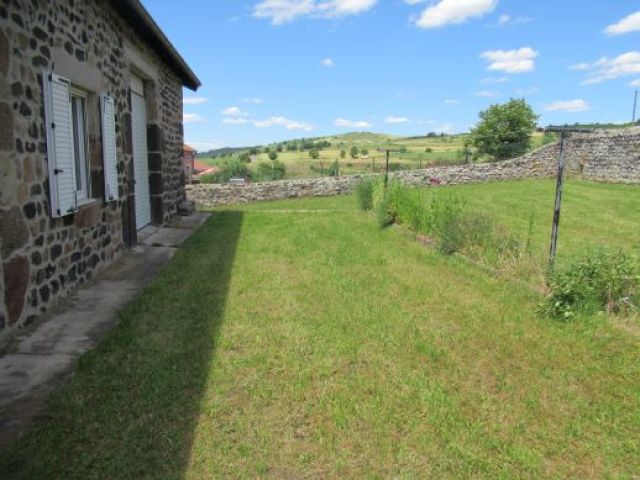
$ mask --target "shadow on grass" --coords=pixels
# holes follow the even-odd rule
[[[143,294],[120,313],[121,322],[101,346],[81,358],[75,376],[51,398],[47,411],[24,437],[0,453],[0,477],[4,479],[99,478],[182,478],[188,465],[195,430],[199,418],[219,332],[224,315],[232,269],[243,220],[242,212],[226,211],[217,213],[190,238],[183,248]]]

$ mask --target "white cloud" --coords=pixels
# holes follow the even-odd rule
[[[390,124],[399,124],[408,123],[409,119],[405,117],[394,116],[390,116],[385,119],[385,123]]]
[[[640,10],[622,19],[617,23],[611,25],[606,28],[605,31],[608,35],[617,35],[624,34],[637,31],[640,31]]]
[[[221,142],[211,141],[200,141],[188,140],[184,142],[199,151],[206,151],[221,148],[225,145]]]
[[[335,66],[334,60],[330,58],[326,58],[321,61],[321,65],[327,68],[331,68]]]
[[[588,71],[587,77],[583,83],[585,85],[601,83],[605,81],[611,80],[625,76],[640,74],[640,52],[636,51],[632,51],[620,55],[614,58],[603,57],[593,63],[581,63],[570,66],[572,70]]]
[[[482,90],[475,93],[475,95],[479,97],[490,98],[496,97],[500,95],[500,92],[494,91],[484,90]]]
[[[481,54],[481,58],[483,58],[489,62],[488,70],[500,71],[511,74],[525,73],[534,70],[535,66],[534,60],[538,57],[539,53],[530,47],[526,47],[516,50],[505,50],[487,51]]]
[[[439,0],[438,2],[429,6],[418,16],[414,20],[415,24],[420,28],[426,29],[437,28],[450,24],[462,24],[470,18],[479,17],[494,10],[498,3],[498,0]],[[406,2],[412,4],[421,3],[415,1]]]
[[[249,121],[245,118],[241,117],[225,117],[223,120],[223,124],[232,125],[241,125],[249,123],[247,122]]]
[[[510,78],[506,76],[501,76],[503,77],[492,77],[486,78],[482,80],[482,83],[488,84],[489,83],[497,83],[501,84],[502,83],[506,83],[510,81]]]
[[[364,129],[369,128],[373,125],[366,121],[354,121],[346,119],[340,118],[335,121],[335,125],[339,127],[351,128]]]
[[[628,86],[638,88],[640,87],[640,78],[629,83]]]
[[[453,133],[455,129],[455,124],[451,123],[444,123],[433,130],[437,133],[440,133],[449,134]]]
[[[250,98],[245,98],[241,100],[241,102],[250,104],[259,105],[263,104],[263,100],[261,98],[253,97],[248,97]]]
[[[183,113],[183,123],[200,123],[205,122],[205,118],[198,114],[190,113]]]
[[[243,111],[239,108],[235,106],[231,106],[222,111],[221,113],[226,116],[235,117],[244,117],[248,116],[248,113]]]
[[[313,130],[313,126],[307,123],[293,120],[280,116],[273,116],[266,119],[256,121],[253,123],[255,127],[260,128],[268,128],[276,126],[282,126],[289,130],[299,130],[308,132]]]
[[[545,110],[549,112],[559,111],[568,112],[581,112],[588,111],[590,108],[589,104],[583,99],[574,99],[576,100],[560,101],[556,101],[549,104],[545,106]]]
[[[186,105],[194,105],[203,104],[207,102],[207,99],[204,97],[185,97],[183,100],[183,104]]]
[[[458,99],[453,98],[449,98],[444,100],[444,103],[448,105],[457,105],[461,103],[462,102]]]
[[[293,21],[298,18],[308,16],[319,18],[332,18],[359,14],[368,11],[376,5],[377,0],[262,0],[254,6],[253,15],[257,18],[266,18],[270,19],[273,25],[281,25]]]
[[[573,70],[585,71],[590,69],[590,64],[586,63],[577,63],[579,64],[575,64],[568,67]]]
[[[520,16],[514,17],[508,14],[504,14],[499,17],[497,25],[501,27],[513,26],[525,24],[531,22],[533,18],[526,16]]]

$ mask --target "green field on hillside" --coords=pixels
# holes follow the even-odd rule
[[[402,228],[381,229],[373,216],[358,210],[354,196],[268,202],[216,210],[137,300],[119,313],[120,323],[101,346],[81,358],[75,375],[51,397],[48,409],[16,443],[0,452],[0,476],[4,479],[77,479],[336,478],[538,479],[544,478],[635,479],[640,469],[640,319],[593,315],[566,322],[545,318],[536,312],[542,295],[518,282],[493,275],[474,263],[424,247]],[[559,250],[562,260],[599,245],[638,248],[640,195],[638,186],[596,184],[568,179]],[[547,247],[554,184],[548,179],[454,187],[450,189],[521,234],[532,210],[535,214],[533,241],[537,252]]]
[[[286,178],[315,178],[328,175],[329,168],[337,160],[342,175],[378,172],[383,170],[386,154],[383,150],[392,149],[391,158],[392,169],[415,169],[431,166],[463,163],[472,156],[473,150],[469,148],[469,156],[465,152],[465,146],[469,141],[469,134],[428,137],[398,137],[389,135],[364,132],[310,139],[315,142],[328,141],[332,146],[319,150],[319,159],[312,159],[308,151],[288,151],[283,146],[283,151],[278,153],[278,160],[284,163],[287,169]],[[239,149],[232,154],[214,158],[199,155],[199,159],[211,165],[219,165],[227,159],[235,158],[250,149]],[[257,155],[252,155],[249,168],[255,170],[258,164],[269,161],[268,154],[262,152]],[[544,134],[537,133],[533,135],[532,148],[537,148],[545,142]],[[352,146],[368,151],[364,156],[361,152],[354,159],[349,155]],[[346,151],[346,158],[341,158],[341,150]]]

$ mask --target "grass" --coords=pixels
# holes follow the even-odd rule
[[[633,478],[640,469],[640,345],[632,324],[621,328],[605,317],[587,317],[569,324],[540,318],[534,312],[539,296],[517,285],[490,276],[466,262],[424,248],[399,229],[380,230],[374,219],[358,211],[354,196],[264,203],[220,210],[188,242],[147,291],[121,313],[122,322],[100,348],[84,356],[73,379],[52,398],[49,410],[23,438],[0,454],[2,478],[165,478]],[[599,239],[634,245],[640,232],[634,213],[640,205],[637,187],[568,182],[561,254],[566,255],[600,229]],[[455,187],[518,229],[525,221],[518,216],[532,204],[543,218],[552,181]],[[542,246],[549,226],[541,220],[535,224],[536,245]],[[606,230],[597,226],[600,220],[609,220]],[[589,215],[571,218],[584,209]]]
[[[565,184],[561,217],[558,262],[564,264],[573,260],[587,251],[602,246],[640,251],[640,227],[634,214],[640,207],[640,193],[635,186],[595,183],[571,179]],[[449,188],[476,209],[493,216],[513,233],[523,238],[529,237],[530,221],[534,224],[531,237],[532,250],[542,260],[548,253],[551,224],[555,199],[555,180],[524,180],[524,181],[456,186]]]

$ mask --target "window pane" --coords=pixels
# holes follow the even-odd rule
[[[78,96],[72,96],[73,133],[74,143],[74,155],[76,174],[76,187],[79,199],[84,199],[88,198],[89,192],[89,179],[88,181],[89,168],[87,163],[86,148],[85,115],[85,98]]]
[[[73,132],[74,144],[76,179],[76,190],[82,190],[83,182],[82,180],[83,176],[81,161],[80,142],[80,132],[78,132],[78,126],[79,110],[81,110],[80,104],[80,99],[77,97],[72,97]]]

